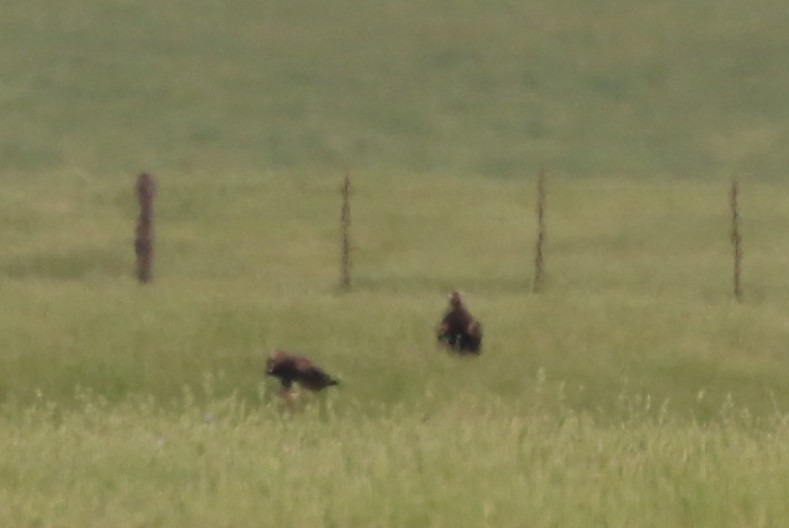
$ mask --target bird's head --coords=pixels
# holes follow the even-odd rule
[[[266,365],[266,373],[269,375],[274,375],[278,366],[288,357],[286,353],[281,350],[275,350],[275,353],[267,358]]]
[[[456,290],[453,290],[448,296],[450,304],[454,307],[458,307],[462,305],[462,300],[460,292]]]

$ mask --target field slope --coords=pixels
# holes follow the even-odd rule
[[[783,266],[789,246],[786,128],[789,39],[780,2],[546,2],[423,2],[176,0],[170,2],[7,0],[0,24],[0,352],[0,526],[290,526],[785,527],[789,446],[789,282]],[[343,382],[339,387],[285,401],[264,373],[265,357],[278,347],[308,355]],[[459,288],[486,330],[483,355],[458,359],[436,349],[434,330],[453,288]],[[134,278],[135,176],[144,169],[156,175],[154,281],[143,287]],[[339,291],[340,183],[347,169],[352,179],[352,289]],[[541,293],[532,293],[537,171],[547,168],[545,279]],[[728,191],[732,176],[740,176],[743,300],[733,299]]]
[[[784,3],[776,0],[627,2],[621,0],[516,2],[497,0],[478,5],[462,0],[395,1],[384,4],[347,0],[321,4],[303,1],[197,0],[142,4],[131,0],[98,1],[7,0],[0,23],[0,166],[7,173],[65,167],[116,176],[144,167],[170,171],[262,169],[347,164],[427,172],[436,171],[520,178],[542,165],[573,175],[728,177],[735,173],[770,179],[782,178],[787,163],[787,54],[789,50]]]

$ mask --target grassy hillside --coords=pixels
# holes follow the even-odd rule
[[[786,523],[787,367],[789,285],[782,264],[789,242],[780,212],[788,208],[789,194],[782,184],[743,185],[744,303],[732,300],[726,185],[710,182],[549,178],[545,292],[530,295],[534,188],[521,182],[398,173],[390,182],[380,174],[356,173],[353,214],[354,288],[349,294],[338,293],[339,176],[317,171],[271,175],[185,175],[160,178],[157,205],[157,255],[154,284],[140,286],[134,281],[131,236],[135,215],[131,182],[85,182],[71,175],[8,182],[0,191],[4,217],[0,325],[0,498],[0,521],[5,526],[237,526],[522,526],[697,527],[782,526]],[[265,355],[277,345],[308,354],[344,382],[338,389],[285,404],[262,372]],[[432,332],[450,287],[460,287],[486,328],[483,356],[465,361],[436,351]]]
[[[787,422],[776,421],[763,430],[729,411],[718,426],[680,425],[670,420],[649,422],[636,410],[622,426],[605,428],[569,411],[549,416],[537,410],[514,417],[502,408],[466,401],[453,412],[427,416],[403,411],[372,419],[339,417],[329,411],[282,415],[271,409],[249,415],[233,401],[217,402],[207,413],[191,406],[176,414],[164,413],[144,401],[109,408],[88,397],[80,411],[59,413],[43,406],[18,414],[0,411],[0,443],[3,447],[0,518],[5,526],[120,526],[185,527],[199,525],[250,527],[263,526],[458,527],[632,527],[695,526],[699,527],[782,526],[789,515],[784,493],[787,476]]]
[[[781,178],[788,163],[786,122],[789,112],[785,91],[789,75],[784,67],[789,48],[783,3],[776,1],[629,2],[609,0],[557,2],[496,0],[482,4],[464,1],[331,2],[174,0],[170,2],[10,0],[4,3],[0,31],[0,167],[5,175],[57,168],[112,176],[144,168],[161,171],[264,171],[297,166],[351,166],[520,178],[542,165],[569,175],[730,177],[733,173],[767,179]]]
[[[0,521],[3,526],[374,526],[784,527],[789,403],[789,284],[784,263],[789,247],[786,129],[789,43],[782,4],[771,0],[750,2],[472,2],[248,1],[6,0],[0,18],[0,421]],[[285,402],[263,371],[266,355],[278,347],[306,354],[343,381],[339,388]],[[480,358],[462,359],[437,351],[433,331],[452,288],[460,288],[486,331]],[[132,241],[137,212],[132,181],[141,169],[157,175],[154,283],[142,287],[135,281]],[[353,289],[339,292],[339,182],[347,165],[353,178]],[[541,166],[548,168],[546,272],[542,293],[531,294],[536,195],[533,178]],[[728,192],[734,174],[742,176],[743,302],[733,300]]]
[[[710,396],[709,409],[716,409],[727,396],[757,412],[789,404],[785,382],[787,334],[785,301],[789,296],[782,255],[789,244],[780,211],[786,210],[789,193],[781,186],[762,184],[742,188],[745,303],[733,301],[726,184],[549,179],[545,293],[530,295],[534,233],[534,187],[522,183],[399,174],[387,185],[378,174],[357,174],[353,199],[354,287],[350,295],[339,294],[339,175],[294,173],[284,176],[161,177],[157,200],[155,283],[143,288],[134,281],[131,239],[136,215],[131,184],[79,185],[71,177],[8,184],[1,193],[6,218],[1,263],[3,297],[14,300],[0,320],[4,373],[0,386],[6,397],[29,398],[38,390],[55,399],[69,398],[79,386],[117,400],[137,391],[165,400],[180,398],[185,385],[197,391],[208,374],[222,397],[237,389],[253,403],[270,397],[275,387],[264,383],[262,373],[264,355],[279,346],[311,354],[349,380],[342,399],[373,408],[420,401],[427,391],[505,398],[516,408],[533,403],[533,382],[541,375],[554,390],[563,385],[571,405],[607,416],[623,395],[648,395],[687,416],[701,393]],[[432,331],[446,305],[446,291],[460,287],[486,327],[486,354],[479,362],[450,361],[436,351]]]

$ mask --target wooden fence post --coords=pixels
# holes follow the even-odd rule
[[[152,280],[153,242],[153,201],[155,193],[155,183],[152,175],[147,173],[141,173],[138,178],[136,186],[137,195],[140,208],[140,213],[136,229],[135,250],[137,261],[137,277],[140,282],[147,283]]]
[[[342,206],[340,223],[341,227],[341,288],[346,291],[350,290],[351,284],[351,252],[350,231],[351,219],[350,198],[352,190],[350,180],[350,173],[346,169],[341,189],[342,199]]]
[[[544,245],[546,237],[545,214],[545,201],[546,196],[544,184],[545,174],[544,169],[541,169],[538,175],[537,184],[537,238],[535,246],[534,271],[534,277],[532,287],[533,292],[536,293],[541,290],[544,267]]]
[[[735,178],[732,183],[730,194],[730,202],[732,218],[731,227],[731,240],[734,251],[734,268],[733,273],[734,293],[735,297],[738,302],[742,302],[741,273],[742,250],[741,243],[741,238],[739,226],[739,220],[740,216],[738,198],[739,200],[739,181]]]

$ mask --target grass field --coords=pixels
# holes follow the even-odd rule
[[[378,174],[357,174],[353,199],[354,281],[351,293],[339,293],[339,181],[316,171],[273,176],[170,176],[159,181],[155,283],[141,287],[134,278],[131,242],[135,215],[131,179],[123,186],[53,177],[5,186],[1,199],[15,229],[5,230],[2,291],[10,303],[2,316],[2,480],[1,520],[11,526],[189,526],[201,519],[218,526],[302,525],[345,526],[523,526],[666,526],[778,526],[787,518],[784,499],[788,393],[785,382],[789,285],[782,274],[781,257],[789,242],[775,211],[785,210],[789,194],[781,185],[763,184],[743,188],[744,302],[732,297],[727,186],[711,182],[549,179],[545,292],[530,294],[535,187],[529,182],[399,174],[388,183]],[[263,377],[264,356],[279,346],[308,354],[344,381],[340,388],[284,406],[275,383]],[[437,351],[432,332],[452,287],[460,287],[486,328],[485,351],[481,357],[464,361]],[[443,234],[447,224],[459,233],[450,239]]]
[[[609,0],[553,2],[496,0],[479,5],[463,0],[393,1],[386,4],[341,0],[322,5],[306,1],[176,0],[160,5],[129,0],[87,1],[11,0],[5,3],[0,28],[0,107],[5,125],[0,133],[0,165],[8,175],[63,167],[113,177],[138,170],[227,172],[351,164],[356,166],[518,178],[543,165],[573,175],[726,177],[736,174],[781,180],[787,165],[787,51],[784,4],[775,0],[685,2],[674,0],[629,2]]]
[[[787,479],[787,425],[784,419],[760,426],[733,414],[724,414],[717,425],[705,426],[647,419],[637,410],[618,427],[602,427],[570,410],[513,414],[508,404],[480,403],[477,396],[458,399],[454,409],[423,415],[410,408],[385,412],[373,418],[335,415],[330,404],[294,415],[267,408],[249,413],[233,401],[215,402],[208,411],[188,406],[178,413],[165,413],[146,401],[111,407],[89,400],[76,412],[57,413],[43,405],[16,415],[3,411],[0,438],[5,455],[0,465],[3,480],[0,519],[6,526],[310,526],[615,526],[780,526],[789,513],[784,499]],[[421,410],[434,409],[434,402],[426,402]]]
[[[0,521],[3,526],[290,526],[779,527],[787,524],[789,412],[789,282],[783,266],[789,247],[785,65],[789,43],[779,2],[579,2],[422,2],[182,1],[164,3],[14,0],[4,3],[0,35],[0,293]],[[286,404],[264,372],[265,356],[278,347],[306,354],[342,380],[342,386]],[[454,358],[436,349],[433,331],[452,288],[459,288],[486,331],[480,358]],[[134,277],[135,176],[144,169],[157,175],[154,282],[141,287]],[[732,176],[741,177],[744,301],[733,299],[728,191]],[[340,182],[347,167],[352,179],[352,291],[339,291]],[[532,294],[537,172],[547,168],[547,236],[544,291]]]

